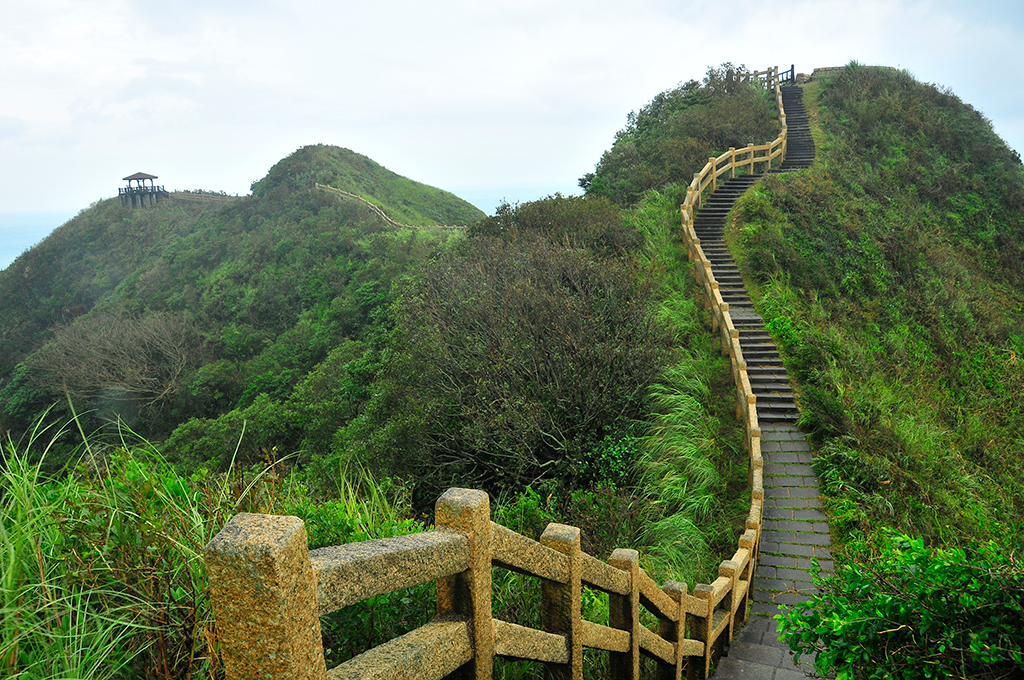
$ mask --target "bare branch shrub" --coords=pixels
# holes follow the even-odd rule
[[[30,362],[36,379],[42,388],[55,394],[67,394],[73,397],[91,399],[106,391],[127,392],[144,406],[149,406],[175,395],[180,388],[182,374],[198,360],[199,336],[194,326],[181,315],[169,313],[154,313],[144,316],[133,316],[116,311],[92,312],[77,319],[73,323],[55,328],[53,340],[32,356]]]

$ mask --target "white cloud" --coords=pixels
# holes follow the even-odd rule
[[[1018,2],[955,3],[950,0],[805,0],[780,7],[752,1],[731,3],[502,0],[378,1],[184,1],[160,4],[138,0],[8,0],[0,12],[0,213],[45,207],[77,208],[115,192],[123,175],[139,170],[155,173],[170,187],[219,189],[242,193],[275,162],[301,144],[321,142],[350,147],[405,175],[452,190],[523,200],[556,190],[569,191],[609,145],[628,113],[675,83],[702,76],[708,65],[729,61],[757,68],[795,63],[799,71],[857,61],[903,66],[924,80],[945,84],[986,113],[1017,150],[1024,148],[1021,118],[1024,96],[1015,83],[1016,48],[1024,32],[1024,12]],[[37,180],[58,167],[67,192],[56,198]]]

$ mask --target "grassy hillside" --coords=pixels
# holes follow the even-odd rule
[[[756,282],[755,302],[781,346],[799,391],[804,421],[819,443],[818,471],[828,494],[837,538],[856,540],[889,525],[933,540],[957,542],[963,536],[1014,538],[1024,504],[1024,250],[1024,172],[1019,157],[995,135],[985,117],[950,92],[915,81],[908,73],[851,65],[842,74],[804,88],[818,147],[818,161],[808,172],[771,177],[740,200],[730,235],[748,281]]]
[[[484,216],[478,209],[448,192],[408,179],[386,169],[369,158],[346,149],[324,145],[316,145],[302,148],[276,164],[263,179],[252,184],[253,196],[266,197],[277,191],[294,191],[308,188],[318,183],[341,189],[360,196],[383,208],[388,216],[399,223],[417,226],[444,225],[466,225]]]
[[[253,404],[259,395],[282,398],[337,347],[364,339],[377,311],[389,303],[391,282],[448,237],[436,232],[392,229],[363,204],[311,187],[314,180],[366,196],[395,218],[416,224],[467,223],[484,214],[449,193],[399,177],[358,154],[329,146],[303,147],[273,168],[266,178],[254,184],[254,195],[219,205],[168,200],[149,210],[126,210],[115,200],[102,201],[80,214],[0,273],[0,322],[5,330],[0,340],[0,425],[23,432],[36,414],[58,400],[54,417],[64,416],[63,393],[69,392],[79,411],[105,417],[116,414],[148,436],[161,438],[191,416],[209,417]],[[188,342],[167,342],[172,338],[189,338]]]

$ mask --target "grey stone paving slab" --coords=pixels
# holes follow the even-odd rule
[[[754,663],[745,662],[741,660],[723,657],[720,661],[713,677],[717,680],[775,680],[778,669],[772,667]]]
[[[781,664],[784,657],[781,649],[770,646],[755,645],[739,642],[735,642],[730,648],[728,654],[729,658],[737,659],[761,664],[778,668]]]
[[[762,553],[759,557],[758,562],[758,574],[763,567],[772,568],[794,568],[799,567],[799,563],[798,558],[790,556],[771,554],[767,554],[762,548]]]
[[[810,594],[806,594],[788,593],[784,592],[775,594],[773,600],[777,604],[791,605],[808,601],[811,599]]]
[[[762,549],[765,552],[775,552],[786,555],[811,557],[815,556],[814,550],[814,546],[789,543],[773,543],[774,549],[770,551]]]
[[[806,520],[779,520],[777,523],[777,528],[784,531],[805,532],[814,532],[814,523]]]
[[[812,581],[812,576],[808,570],[800,569],[778,567],[776,570],[775,578],[797,581],[804,581],[808,582]]]

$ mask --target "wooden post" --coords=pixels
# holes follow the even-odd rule
[[[474,652],[473,660],[457,671],[455,675],[476,680],[490,680],[493,672],[494,643],[491,603],[492,580],[491,559],[491,527],[488,496],[484,491],[450,488],[438,500],[435,506],[435,526],[438,530],[462,533],[468,538],[470,549],[469,567],[466,571],[437,581],[437,616],[451,615],[471,618]]]
[[[717,159],[714,157],[709,157],[709,162],[711,166],[711,193],[714,193],[717,189]]]
[[[729,147],[730,161],[730,178],[735,178],[736,175],[735,170],[736,163],[735,162],[736,151],[734,147]]]
[[[609,627],[626,630],[630,633],[630,651],[624,653],[614,652],[610,653],[611,677],[615,680],[639,680],[640,652],[639,648],[640,632],[639,607],[639,555],[637,551],[628,549],[615,549],[607,562],[612,566],[629,573],[630,595],[609,594]]]
[[[307,534],[302,520],[297,517],[241,513],[230,520],[204,549],[204,559],[209,579],[214,617],[228,680],[271,677],[283,680],[325,680],[326,670],[320,626],[316,578],[309,559]]]

